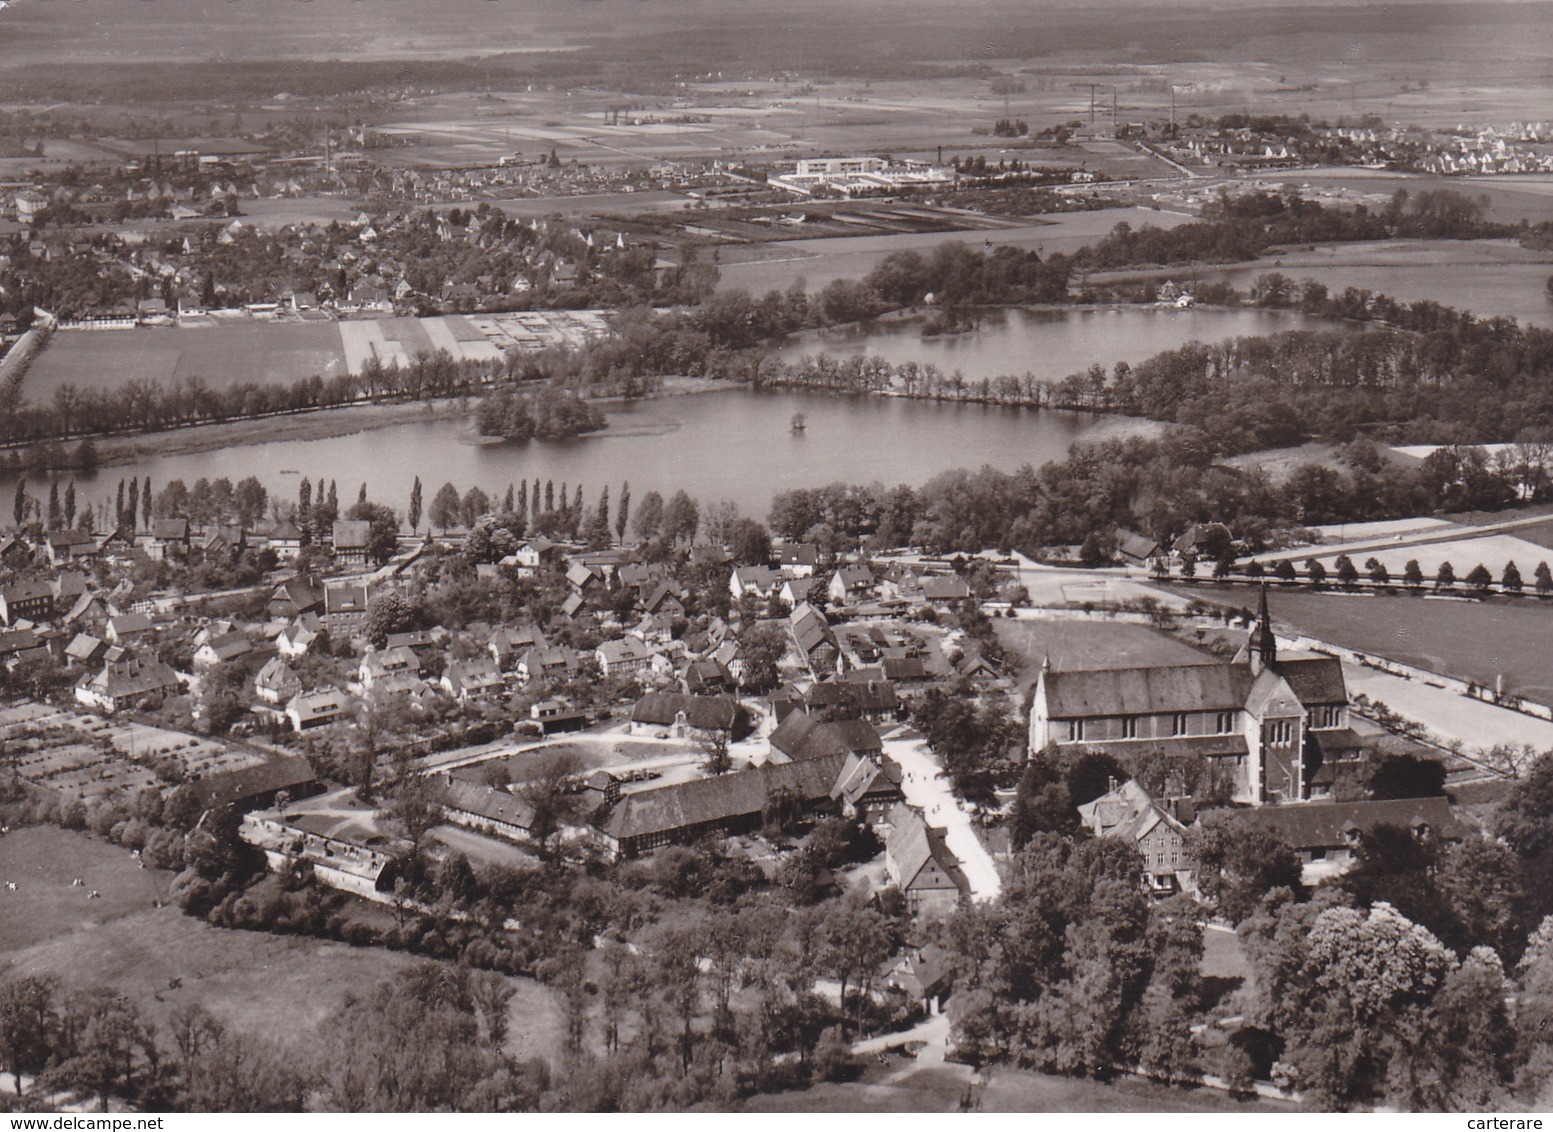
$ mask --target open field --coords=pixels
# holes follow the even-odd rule
[[[1479,601],[1436,600],[1423,596],[1362,596],[1279,590],[1269,597],[1274,619],[1316,639],[1492,687],[1501,674],[1507,691],[1553,706],[1553,652],[1547,645],[1553,638],[1553,607],[1532,598]],[[1256,592],[1248,586],[1216,590],[1201,586],[1193,592],[1204,600],[1241,607],[1252,603]]]
[[[1372,558],[1382,563],[1394,578],[1401,578],[1407,563],[1416,559],[1425,579],[1433,580],[1443,563],[1450,562],[1459,581],[1464,581],[1468,573],[1481,563],[1493,574],[1495,582],[1501,577],[1507,562],[1515,562],[1527,586],[1531,585],[1533,571],[1539,562],[1553,559],[1553,553],[1543,546],[1511,535],[1500,534],[1442,542],[1358,552],[1351,555],[1354,564],[1363,574],[1365,562]],[[1309,554],[1331,570],[1336,556],[1314,546]]]
[[[17,883],[17,891],[0,890],[0,968],[18,952],[70,934],[112,933],[116,921],[151,910],[154,901],[166,899],[171,873],[141,866],[127,849],[52,825],[16,829],[0,838],[0,880]],[[78,877],[85,883],[78,888],[70,883]],[[99,891],[100,898],[89,899],[90,891]]]
[[[120,331],[63,331],[56,334],[29,370],[25,385],[28,397],[36,402],[47,402],[58,388],[69,383],[81,388],[104,388],[140,380],[168,384],[198,378],[210,387],[224,388],[243,383],[288,382],[314,375],[333,377],[346,371],[338,324],[319,323],[234,323],[202,328],[144,328]]]
[[[1031,218],[1034,222],[989,232],[933,232],[811,240],[797,240],[758,248],[756,255],[777,257],[746,263],[733,262],[740,253],[730,250],[723,253],[718,286],[721,290],[742,289],[754,294],[785,289],[801,279],[812,292],[839,278],[862,278],[894,251],[913,250],[926,255],[942,242],[988,243],[1017,246],[1047,254],[1055,252],[1071,253],[1107,235],[1117,224],[1125,222],[1137,229],[1147,225],[1168,229],[1195,219],[1187,213],[1141,208],[1109,208],[1088,212],[1060,213]]]
[[[246,383],[288,383],[316,375],[327,378],[346,373],[360,373],[372,358],[407,369],[419,355],[445,350],[457,360],[500,363],[506,348],[537,350],[556,344],[580,344],[609,332],[602,311],[562,311],[489,316],[369,319],[303,322],[250,320],[243,315],[184,319],[184,325],[108,331],[67,330],[56,332],[28,371],[24,389],[34,402],[46,402],[66,383],[81,388],[113,387],[132,381],[156,382],[164,387],[197,379],[215,390]]]
[[[154,869],[140,870],[127,851],[80,834],[49,827],[32,827],[0,837],[0,876],[18,881],[18,892],[0,892],[0,971],[9,974],[57,973],[68,987],[110,986],[129,994],[154,1021],[161,1022],[178,1006],[198,1001],[234,1027],[281,1041],[308,1036],[330,1017],[345,993],[363,994],[382,979],[418,961],[403,953],[303,938],[215,928],[183,915],[175,906],[151,907],[153,899],[165,899],[170,874]],[[547,1056],[559,1047],[561,1020],[551,992],[529,979],[511,979],[517,993],[510,1006],[511,1031],[507,1049],[519,1057]],[[69,882],[79,875],[86,886],[72,889]],[[102,898],[88,901],[86,893],[96,887]],[[174,977],[183,980],[179,990],[169,987]]]
[[[1544,287],[1553,266],[1553,255],[1521,248],[1510,241],[1434,241],[1430,240],[1316,246],[1279,252],[1248,265],[1229,267],[1206,267],[1183,273],[1221,280],[1243,290],[1249,289],[1260,275],[1276,271],[1299,283],[1314,281],[1325,285],[1332,294],[1353,287],[1387,295],[1405,303],[1429,300],[1483,317],[1512,317],[1525,324],[1553,326],[1553,304],[1548,301]]]

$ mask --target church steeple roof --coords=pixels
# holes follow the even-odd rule
[[[1272,668],[1276,663],[1276,639],[1272,629],[1268,604],[1267,587],[1265,582],[1261,584],[1257,622],[1248,639],[1247,648],[1252,665],[1258,671],[1267,668]]]

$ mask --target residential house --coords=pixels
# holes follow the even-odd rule
[[[929,825],[919,811],[901,802],[888,815],[889,831],[885,838],[885,856],[886,874],[891,882],[904,896],[911,914],[917,917],[936,918],[953,914],[969,888],[957,860],[947,847],[943,830]]]
[[[519,843],[530,841],[534,818],[534,807],[518,795],[445,775],[441,780],[443,784],[441,802],[444,814],[449,823]]]
[[[450,696],[461,701],[483,698],[501,693],[505,687],[502,675],[494,662],[488,658],[478,657],[449,662],[440,683]]]
[[[549,683],[563,682],[571,678],[578,670],[580,658],[576,652],[567,646],[531,648],[519,658],[513,670],[522,684],[527,685],[537,681]]]
[[[819,586],[819,580],[809,575],[809,577],[785,578],[778,590],[778,598],[789,611],[808,601],[810,594]]]
[[[831,792],[832,799],[840,804],[844,816],[872,826],[886,821],[892,808],[904,800],[901,769],[893,760],[857,753],[848,754]]]
[[[338,520],[333,525],[332,542],[335,562],[346,566],[367,567],[371,562],[370,544],[371,524],[365,520]]]
[[[844,564],[836,570],[827,587],[827,594],[834,603],[840,605],[855,604],[875,596],[876,584],[872,570],[865,564]]]
[[[1184,847],[1186,826],[1157,802],[1134,780],[1130,780],[1078,808],[1082,823],[1096,836],[1118,838],[1137,849],[1143,862],[1142,882],[1150,892],[1160,895],[1195,891],[1195,883]]]
[[[183,518],[166,518],[154,520],[150,534],[144,539],[144,546],[149,556],[156,560],[163,560],[169,557],[186,557],[191,545],[189,521]]]
[[[0,622],[10,627],[20,621],[34,622],[52,620],[55,610],[55,598],[53,588],[45,581],[19,581],[0,588]]]
[[[728,668],[715,659],[709,657],[692,660],[685,668],[681,681],[685,692],[692,695],[725,695],[735,693],[739,684]]]
[[[944,608],[958,602],[970,599],[971,591],[968,583],[960,575],[930,575],[921,579],[919,590],[921,599],[935,608]]]
[[[300,679],[281,655],[270,659],[260,670],[255,678],[255,694],[260,700],[272,705],[287,703],[302,692],[303,686]]]
[[[786,715],[771,734],[766,761],[772,763],[794,762],[856,754],[880,760],[883,754],[882,742],[874,726],[862,719],[823,721],[803,710],[793,710]]]
[[[780,573],[767,566],[747,566],[734,568],[730,578],[730,592],[735,601],[740,600],[747,594],[761,600],[768,600],[781,584],[783,579]]]
[[[98,554],[98,541],[94,535],[80,530],[50,531],[45,536],[45,548],[50,565],[58,566],[68,562],[94,557]]]
[[[369,647],[363,657],[358,668],[358,681],[364,691],[372,691],[388,675],[401,673],[418,675],[420,668],[420,660],[414,652],[407,648],[389,648],[380,651]]]
[[[323,618],[325,626],[333,639],[347,638],[365,631],[369,607],[368,588],[364,585],[340,584],[325,586],[323,597]]]
[[[181,685],[172,669],[153,658],[137,657],[124,657],[115,661],[110,661],[95,675],[84,675],[73,691],[77,701],[89,708],[108,714],[138,705],[151,697],[177,691]]]
[[[350,698],[342,691],[330,688],[296,694],[288,703],[285,712],[294,729],[298,733],[347,720],[350,716]]]
[[[808,543],[783,543],[773,548],[773,554],[782,575],[789,578],[798,578],[811,577],[815,574],[819,560],[819,551],[816,545]]]
[[[630,676],[640,673],[650,665],[653,653],[643,642],[631,637],[602,642],[595,651],[601,672],[605,677]]]
[[[315,575],[302,576],[298,575],[277,585],[266,606],[266,612],[269,617],[277,619],[292,619],[308,613],[323,613],[325,601],[325,588]]]
[[[532,624],[513,627],[502,627],[493,632],[488,643],[488,652],[503,672],[515,673],[517,663],[525,653],[534,648],[544,649],[547,643],[541,630]]]
[[[1146,566],[1163,555],[1163,550],[1157,540],[1123,528],[1118,528],[1114,534],[1118,557],[1127,565]]]
[[[821,678],[836,671],[839,648],[826,616],[805,602],[794,609],[788,619],[789,635],[798,654],[815,678]]]
[[[766,765],[712,777],[663,785],[623,794],[600,822],[600,838],[619,857],[630,858],[668,844],[689,843],[709,834],[731,834],[759,828],[769,799],[778,793],[795,797],[807,812],[832,810],[831,791],[847,759],[839,755],[783,765]]]
[[[327,647],[327,634],[322,621],[316,613],[309,612],[298,617],[280,633],[276,639],[277,649],[282,656],[294,659],[315,650],[321,650]]]
[[[279,562],[290,562],[300,554],[302,547],[302,533],[295,523],[288,520],[281,520],[272,527],[266,536],[268,549],[272,551]]]
[[[501,560],[501,568],[513,570],[518,576],[527,577],[534,576],[543,565],[556,560],[559,554],[559,545],[543,537],[536,537],[519,544],[512,554]]]
[[[630,734],[660,738],[734,738],[744,712],[736,701],[728,696],[687,695],[673,692],[650,692],[642,697],[634,706],[630,722]]]
[[[1312,779],[1322,765],[1364,745],[1348,725],[1348,693],[1339,659],[1315,655],[1279,657],[1263,590],[1259,619],[1239,657],[1224,663],[1060,671],[1045,663],[1036,685],[1031,709],[1030,750],[1039,752],[1050,744],[1096,748],[1125,760],[1138,751],[1149,750],[1208,759],[1212,776],[1230,785],[1235,800],[1256,805],[1309,799]]]
[[[154,632],[154,624],[145,613],[131,613],[112,618],[106,624],[106,639],[115,644],[129,646],[146,637]]]
[[[13,670],[20,664],[30,659],[44,659],[50,655],[47,641],[31,630],[17,629],[13,630],[0,631],[0,666],[8,671]]]
[[[77,633],[65,649],[65,663],[67,668],[86,667],[94,667],[105,659],[111,647],[108,643],[94,636],[84,633]]]
[[[196,668],[207,669],[223,666],[250,654],[254,647],[244,634],[234,631],[211,639],[202,644],[194,653],[193,660]]]

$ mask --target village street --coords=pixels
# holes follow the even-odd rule
[[[908,802],[919,809],[930,826],[944,828],[947,847],[956,856],[970,886],[972,900],[979,902],[995,899],[1000,893],[1001,883],[993,859],[975,832],[971,816],[957,802],[936,758],[923,740],[895,738],[884,741],[884,753],[902,768],[902,790]]]

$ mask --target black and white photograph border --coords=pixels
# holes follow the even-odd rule
[[[0,1042],[0,1106],[12,1128],[176,1130],[219,1114],[459,1114],[468,1122],[561,1113],[1062,1114],[1098,1122],[1360,1114],[1490,1132],[1538,1132],[1553,1097],[1553,293],[1553,0],[1251,0],[632,2],[620,0],[2,0],[0,34]]]

